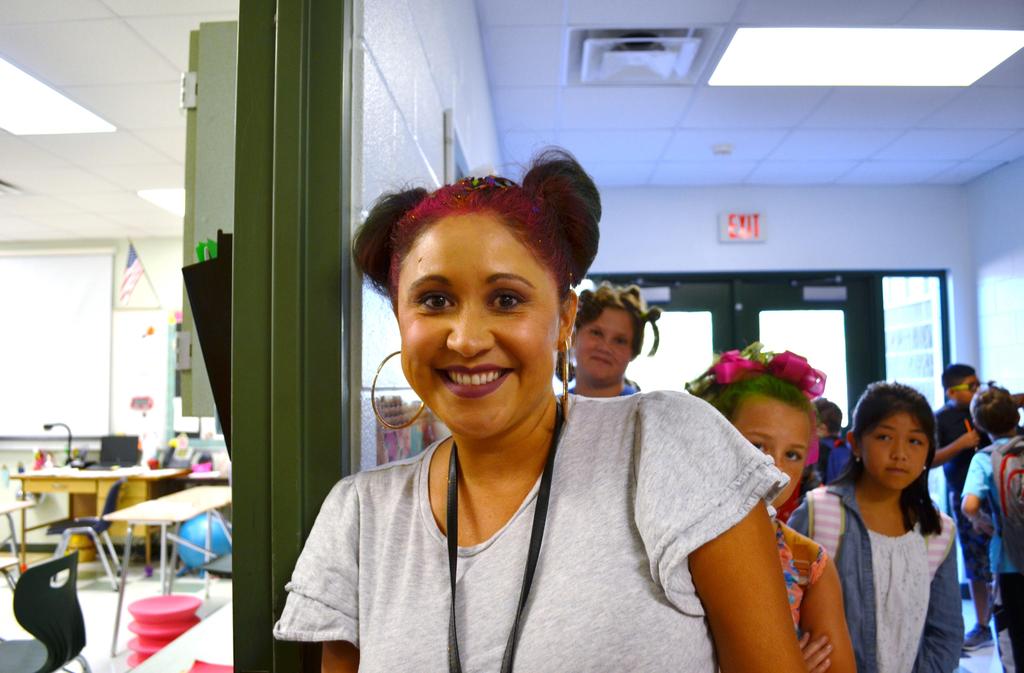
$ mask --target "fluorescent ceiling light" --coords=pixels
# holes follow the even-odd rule
[[[185,210],[185,190],[181,188],[167,188],[163,189],[149,189],[136,191],[138,196],[163,209],[179,217],[183,217]]]
[[[712,86],[969,86],[1024,46],[1024,31],[994,30],[872,28],[739,28],[709,81]]]
[[[116,128],[96,115],[4,60],[0,58],[0,89],[3,93],[0,103],[0,127],[15,135],[36,135],[82,133],[113,132]]]

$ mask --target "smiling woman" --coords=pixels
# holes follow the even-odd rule
[[[564,394],[560,405],[549,388],[557,353],[566,351],[578,305],[572,286],[585,275],[597,249],[600,200],[592,181],[570,155],[552,150],[538,158],[520,185],[501,177],[469,178],[431,193],[416,189],[380,199],[354,243],[357,263],[370,281],[391,300],[402,339],[401,367],[414,390],[453,433],[416,457],[346,478],[328,495],[287,587],[290,594],[274,635],[282,639],[324,642],[323,670],[328,671],[511,671],[677,670],[685,672],[806,671],[788,614],[764,501],[777,493],[786,479],[704,402],[669,392],[598,401]]]

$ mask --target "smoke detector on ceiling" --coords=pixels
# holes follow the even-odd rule
[[[570,38],[569,84],[598,85],[630,85],[695,84],[706,61],[711,47],[717,40],[721,29],[597,29],[575,29]]]

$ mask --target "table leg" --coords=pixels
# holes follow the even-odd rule
[[[204,565],[213,559],[212,546],[212,529],[215,519],[212,512],[207,512],[207,521],[205,541],[204,561]],[[210,575],[209,570],[204,569],[204,585],[205,599],[209,599],[210,589]]]
[[[132,539],[132,529],[131,522],[128,523],[125,541],[124,556],[121,571],[117,610],[115,617],[115,624],[111,648],[111,657],[115,657],[117,653],[117,643],[119,632],[119,627],[123,605],[124,595],[129,562]]]
[[[171,547],[170,558],[170,572],[168,582],[168,594],[173,593],[173,584],[176,577],[176,566],[178,558],[178,547],[176,541],[172,538],[173,546]],[[174,537],[175,539],[180,537],[180,531],[181,523],[177,523],[175,526]]]
[[[167,595],[169,592],[167,587],[166,562],[166,547],[167,523],[161,523],[160,526],[161,530],[160,551],[160,566],[161,588],[162,594]]]
[[[149,526],[143,526],[143,530],[145,539],[145,563],[147,567],[151,567],[151,542],[150,531],[148,530]]]
[[[25,532],[26,524],[26,509],[23,508],[20,513],[21,525],[20,559],[20,565],[23,569],[26,564],[26,536]]]

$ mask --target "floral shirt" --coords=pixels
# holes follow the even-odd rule
[[[800,633],[800,609],[806,587],[815,584],[823,573],[828,561],[828,556],[823,547],[779,521],[775,521],[777,546],[788,595],[790,609],[796,629]]]

